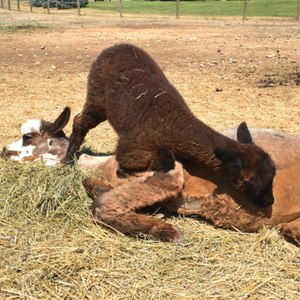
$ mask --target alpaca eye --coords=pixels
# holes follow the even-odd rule
[[[26,134],[22,136],[23,142],[28,142],[35,137],[33,136],[35,135],[30,134]]]

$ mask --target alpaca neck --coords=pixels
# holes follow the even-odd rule
[[[236,152],[241,144],[217,132],[209,127],[192,115],[189,115],[189,122],[180,122],[177,127],[174,127],[174,134],[176,134],[177,143],[173,143],[175,144],[173,149],[169,149],[176,153],[177,158],[189,160],[193,162],[202,164],[205,163],[213,169],[217,168],[220,164],[220,160],[215,157],[214,151],[217,147],[222,148],[229,149]]]

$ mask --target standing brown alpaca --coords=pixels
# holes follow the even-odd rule
[[[275,167],[271,157],[260,148],[252,144],[251,136],[245,123],[240,126],[238,136],[238,142],[222,135],[209,127],[195,117],[173,85],[169,82],[155,61],[143,50],[133,45],[127,44],[120,44],[104,50],[92,65],[89,75],[86,101],[82,111],[74,119],[73,128],[65,162],[71,161],[82,143],[88,131],[107,119],[119,135],[116,157],[121,169],[130,170],[150,170],[167,171],[174,168],[175,160],[174,153],[176,158],[190,161],[200,166],[207,166],[235,189],[260,206],[267,206],[273,204],[272,182],[275,175]]]

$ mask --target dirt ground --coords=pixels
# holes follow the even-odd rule
[[[215,129],[234,127],[246,120],[249,125],[278,129],[300,137],[299,107],[300,69],[300,26],[295,20],[248,20],[245,24],[238,19],[171,19],[149,16],[140,17],[126,16],[120,20],[118,16],[82,17],[53,11],[48,17],[44,12],[32,14],[0,9],[0,152],[2,147],[20,138],[20,127],[23,122],[33,118],[53,121],[67,105],[71,107],[73,115],[81,111],[85,98],[87,77],[92,62],[103,49],[119,42],[132,42],[149,52],[182,95],[197,117]],[[82,175],[74,169],[59,168],[43,172],[40,166],[27,164],[19,167],[8,162],[4,164],[0,180],[3,217],[0,221],[0,299],[193,299],[299,299],[299,248],[283,240],[274,229],[265,228],[258,233],[246,234],[236,231],[217,229],[203,221],[185,217],[171,218],[166,221],[182,229],[189,243],[186,247],[128,238],[94,225],[90,219],[89,210],[90,202],[81,185]],[[117,138],[109,124],[105,122],[86,136],[86,145],[99,152],[113,152]],[[43,211],[53,199],[59,203],[58,208],[53,203],[45,215]],[[19,26],[15,33],[1,33],[13,27]],[[70,134],[71,121],[65,133]]]
[[[142,18],[130,17],[78,17],[66,14],[32,14],[1,9],[0,14],[0,23],[1,27],[24,24],[38,24],[40,28],[30,31],[21,28],[16,33],[0,33],[0,95],[1,99],[0,124],[0,148],[20,137],[20,125],[31,118],[54,120],[66,105],[72,109],[72,117],[81,110],[85,99],[87,75],[92,62],[104,48],[123,42],[135,44],[146,50],[159,64],[171,82],[175,85],[195,114],[203,121],[215,129],[220,129],[237,126],[241,121],[247,121],[249,126],[272,128],[296,135],[300,137],[299,107],[300,71],[300,28],[298,22],[291,20],[249,20],[244,23],[238,19],[177,19],[146,16]],[[87,135],[86,144],[91,145],[94,150],[106,152],[114,150],[116,137],[109,124],[105,122]],[[65,130],[70,134],[71,124]]]

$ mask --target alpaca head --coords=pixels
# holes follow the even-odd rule
[[[2,152],[2,155],[7,157],[16,162],[22,163],[25,162],[39,161],[48,165],[53,165],[61,162],[64,157],[69,143],[62,129],[65,127],[68,122],[70,115],[70,110],[67,106],[54,123],[43,120],[31,120],[22,125],[21,130],[22,134],[22,138],[18,141],[5,147]]]
[[[260,148],[254,145],[249,131],[245,122],[243,122],[239,127],[237,133],[237,138],[239,142],[237,149],[232,150],[230,149],[216,148],[214,152],[216,156],[221,162],[219,166],[219,171],[222,176],[227,182],[251,201],[257,205],[265,207],[274,203],[273,191],[272,186],[274,177],[276,172],[274,163],[270,156]]]

